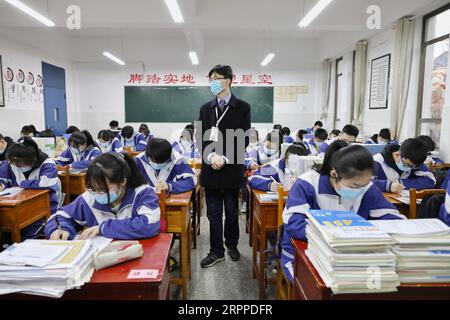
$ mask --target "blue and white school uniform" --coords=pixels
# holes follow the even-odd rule
[[[181,156],[181,155],[173,151],[171,159],[161,170],[156,170],[150,165],[149,160],[145,153],[138,155],[135,159],[138,168],[145,179],[150,186],[155,187],[158,181],[162,181],[166,182],[169,188],[168,192],[172,194],[177,194],[187,192],[193,190],[197,183],[197,179],[192,169]]]
[[[375,170],[374,174],[375,178],[373,182],[382,192],[390,192],[391,185],[394,181],[398,181],[404,185],[405,189],[409,189],[414,188],[418,190],[429,189],[435,189],[436,180],[433,174],[428,169],[426,165],[420,165],[418,169],[414,169],[400,174],[386,162],[381,153],[374,155],[375,165]]]
[[[257,170],[254,175],[250,176],[248,179],[250,187],[253,189],[264,191],[270,191],[270,184],[274,182],[274,180],[279,183],[284,184],[285,182],[285,176],[286,162],[284,158],[282,159],[278,159],[273,161]]]
[[[308,141],[307,145],[309,152],[310,155],[315,156],[321,155],[325,153],[327,148],[326,147],[324,152],[323,150],[324,148],[323,146],[327,144],[325,142],[321,143],[315,142],[314,139],[312,139]]]
[[[77,169],[82,170],[87,169],[92,161],[98,156],[102,154],[101,150],[97,147],[93,146],[88,146],[84,151],[79,154],[73,153],[70,147],[65,150],[56,160],[56,164],[61,166],[70,165],[73,169]]]
[[[69,232],[69,239],[72,240],[83,227],[90,227],[99,225],[99,234],[108,238],[115,239],[140,239],[152,237],[156,235],[160,232],[160,215],[159,200],[153,189],[147,185],[143,185],[136,188],[127,188],[125,195],[120,205],[116,208],[96,202],[93,194],[89,192],[85,192],[69,205],[63,207],[49,218],[45,229],[46,237],[49,238],[53,232],[59,228]]]
[[[117,137],[120,141],[123,147],[131,147],[133,150],[138,151],[145,151],[145,150],[147,146],[147,141],[146,136],[140,133],[134,133],[132,137],[130,139],[126,139],[120,134],[117,135]]]
[[[276,160],[280,158],[280,151],[278,151],[270,156],[265,153],[264,148],[264,144],[261,144],[256,148],[247,153],[244,163],[246,169],[249,170],[252,163],[255,163],[260,166],[264,165],[274,160]]]
[[[378,144],[378,141],[375,141],[371,139],[368,140],[363,143],[366,144]]]
[[[447,189],[446,195],[445,202],[441,207],[439,214],[439,218],[445,223],[449,226],[450,226],[450,184],[448,184]]]
[[[175,141],[172,145],[173,150],[177,152],[182,155],[185,159],[190,159],[197,158],[201,157],[198,151],[194,142],[190,142],[183,140],[178,140],[180,141]]]
[[[381,191],[371,183],[366,186],[361,194],[356,199],[342,199],[336,192],[330,183],[329,177],[325,175],[320,175],[317,171],[310,170],[299,177],[290,191],[285,209],[283,213],[283,231],[281,243],[282,247],[282,252],[281,259],[283,268],[287,277],[291,282],[293,277],[292,272],[294,257],[294,251],[291,242],[291,238],[302,240],[306,240],[306,213],[308,209],[327,210],[350,211],[358,214],[362,217],[369,220],[390,219],[406,219],[394,206],[385,199]]]
[[[122,145],[119,139],[116,137],[117,138],[113,138],[112,141],[104,145],[101,143],[97,141],[97,143],[102,153],[120,153],[124,152],[123,146]]]
[[[25,176],[16,166],[5,161],[0,167],[0,184],[6,188],[15,187],[19,187],[27,189],[48,189],[50,192],[50,207],[51,213],[55,213],[58,209],[59,203],[59,199],[61,195],[61,183],[58,177],[58,173],[56,164],[51,158],[46,158],[39,167],[32,169],[27,179]],[[22,240],[31,238],[35,238],[38,231],[45,223],[45,219],[43,218],[21,230],[21,236]]]
[[[440,187],[440,189],[447,189],[450,184],[450,171],[449,169],[445,178]]]
[[[287,135],[286,134],[283,138],[283,142],[286,143],[291,144],[295,142],[295,141],[291,136]]]

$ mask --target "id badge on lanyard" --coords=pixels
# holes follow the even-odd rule
[[[227,108],[222,115],[217,121],[215,126],[211,127],[210,141],[217,142],[219,141],[219,131],[218,127],[220,123],[224,117],[227,112],[229,108],[228,106]],[[218,117],[218,113],[217,108],[215,109],[216,115],[216,120]]]

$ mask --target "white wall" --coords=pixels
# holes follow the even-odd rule
[[[67,98],[68,120],[70,121],[72,116],[71,109],[74,104],[74,91],[75,83],[72,72],[72,66],[68,59],[62,59],[32,46],[23,44],[0,36],[0,54],[2,58],[3,71],[5,72],[7,67],[11,67],[15,74],[19,68],[24,70],[26,76],[31,71],[34,75],[36,80],[38,74],[42,75],[42,61],[59,66],[66,70],[66,88]],[[26,100],[21,102],[17,97],[15,99],[8,91],[8,84],[4,76],[5,107],[0,107],[0,133],[16,139],[20,136],[20,128],[25,125],[34,124],[38,130],[45,130],[45,123],[43,96],[36,95],[36,99]],[[27,90],[32,91],[32,86],[25,84]],[[15,78],[12,84],[19,84]]]

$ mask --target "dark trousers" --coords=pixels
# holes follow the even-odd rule
[[[225,237],[225,245],[228,247],[235,247],[238,245],[239,235],[239,188],[234,189],[225,189],[221,190],[211,189],[205,189],[205,194],[207,210],[207,216],[210,223],[210,253],[219,257],[224,256],[223,238]],[[225,228],[223,228],[223,209],[225,206]]]

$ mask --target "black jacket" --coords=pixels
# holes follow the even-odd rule
[[[204,137],[205,132],[215,126],[217,121],[215,109],[219,107],[216,96],[212,101],[205,104],[201,107],[199,121],[202,121],[202,137],[197,136],[197,140],[201,149],[202,159],[202,164],[200,180],[202,186],[211,189],[223,189],[240,188],[244,180],[244,166],[243,161],[245,158],[245,150],[249,142],[248,136],[239,143],[236,137],[234,139],[234,150],[227,150],[227,143],[226,130],[231,129],[235,130],[240,129],[247,133],[251,126],[251,116],[250,105],[244,101],[239,99],[232,95],[228,105],[229,109],[222,120],[219,125],[219,130],[222,135],[218,143],[223,142],[223,150],[215,150],[216,154],[225,155],[234,164],[227,164],[220,170],[213,170],[210,164],[205,163],[208,154],[213,153],[204,149],[213,142],[208,141],[209,137]],[[228,144],[233,143],[228,140]]]

